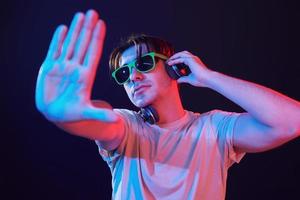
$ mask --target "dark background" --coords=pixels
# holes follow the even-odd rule
[[[110,171],[97,152],[97,148],[93,141],[69,135],[57,128],[43,117],[35,108],[34,99],[35,84],[38,70],[45,56],[54,30],[58,24],[69,24],[76,11],[86,11],[91,8],[98,11],[107,24],[107,35],[104,49],[93,92],[93,98],[106,100],[116,107],[134,109],[123,90],[110,80],[108,72],[108,57],[113,47],[117,45],[121,37],[125,37],[132,33],[147,33],[165,38],[172,42],[178,51],[187,50],[199,56],[209,68],[229,75],[258,83],[274,89],[298,100],[300,99],[299,88],[299,33],[300,7],[295,2],[287,0],[257,1],[253,0],[233,1],[210,0],[210,1],[190,0],[178,1],[164,0],[140,1],[136,0],[124,1],[89,1],[53,0],[49,1],[19,0],[1,1],[1,29],[0,33],[1,83],[1,156],[0,199],[56,200],[69,199],[77,200],[110,199],[111,193]],[[300,177],[300,140],[297,139],[274,150],[257,154],[247,154],[240,164],[233,166],[229,171],[227,194],[227,199],[233,200],[300,199],[299,187]],[[181,91],[185,108],[198,112],[205,112],[215,108],[230,111],[242,112],[239,107],[210,89],[196,88],[184,85]]]

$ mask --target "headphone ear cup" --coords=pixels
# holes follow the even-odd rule
[[[141,108],[139,112],[138,113],[141,118],[146,122],[148,122],[150,124],[154,124],[159,121],[159,118],[158,114],[155,109],[150,106],[146,106],[148,107]]]
[[[165,68],[167,73],[172,79],[176,80],[183,76],[186,76],[190,74],[191,72],[188,66],[182,63],[174,65],[171,66],[167,64],[165,64]]]
[[[165,64],[165,69],[167,73],[171,79],[176,80],[179,78],[178,74],[176,73],[176,69],[174,69],[174,65],[172,66],[171,66],[167,64]]]

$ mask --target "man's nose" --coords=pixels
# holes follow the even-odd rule
[[[132,68],[131,73],[129,79],[130,77],[130,81],[135,81],[144,79],[143,78],[143,73],[140,72],[135,69],[137,68]]]

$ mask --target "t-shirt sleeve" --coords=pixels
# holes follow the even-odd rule
[[[113,169],[116,162],[124,153],[124,149],[126,146],[128,138],[129,129],[131,128],[130,121],[134,120],[132,119],[133,117],[129,110],[123,109],[114,109],[114,111],[118,113],[124,120],[125,124],[124,137],[122,141],[116,149],[108,151],[101,146],[101,142],[96,140],[95,141],[95,142],[98,147],[98,149],[99,153],[104,161],[107,162],[108,166],[112,169]]]
[[[235,151],[234,147],[233,138],[235,124],[241,113],[229,112],[222,111],[218,110],[214,110],[213,112],[212,110],[213,116],[213,121],[215,125],[216,129],[219,146],[223,146],[225,165],[229,168],[232,164],[236,163],[239,163],[244,156],[246,152],[239,152]]]

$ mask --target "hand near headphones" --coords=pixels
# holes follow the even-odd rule
[[[177,81],[179,83],[188,83],[194,86],[201,87],[207,87],[205,83],[208,78],[209,73],[212,72],[211,70],[206,67],[200,59],[200,58],[194,55],[187,51],[184,51],[176,53],[167,60],[167,64],[169,65],[173,65],[182,63],[188,66],[191,72],[188,76],[184,76],[180,77]]]

